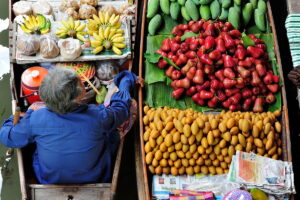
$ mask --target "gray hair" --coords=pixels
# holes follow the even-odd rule
[[[73,110],[78,104],[76,100],[82,93],[82,88],[79,83],[80,80],[75,70],[70,68],[64,67],[58,67],[51,68],[49,72],[44,79],[39,90],[40,90],[40,97],[45,103],[48,108],[54,112],[60,114],[64,114]]]

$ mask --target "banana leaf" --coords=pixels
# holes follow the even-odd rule
[[[145,102],[148,106],[156,108],[159,107],[168,106],[172,108],[177,108],[183,110],[190,108],[191,108],[196,111],[200,112],[209,111],[220,111],[223,109],[214,109],[207,107],[203,107],[196,105],[192,99],[190,97],[186,96],[185,97],[178,100],[174,99],[171,94],[173,90],[174,89],[167,85],[163,82],[156,82],[158,83],[150,84],[146,85],[146,93]]]

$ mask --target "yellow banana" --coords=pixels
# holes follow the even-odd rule
[[[70,29],[74,30],[75,25],[74,20],[72,17],[69,17],[68,22],[70,26]]]
[[[110,38],[112,39],[112,40],[116,38],[124,36],[121,34],[116,34]]]
[[[101,23],[100,19],[97,15],[93,14],[93,18],[95,21],[95,22],[99,24],[100,23]]]
[[[103,50],[103,46],[99,46],[93,50],[92,53],[97,54]]]
[[[124,43],[113,43],[113,47],[114,46],[118,48],[125,48],[126,46],[126,44]]]
[[[103,13],[100,11],[99,12],[99,19],[101,24],[105,23],[105,21]]]
[[[31,30],[34,29],[34,26],[31,25],[28,20],[24,20],[24,23],[27,28]]]
[[[49,29],[41,30],[41,34],[45,34],[50,32],[50,29],[48,28]]]
[[[27,18],[30,18],[28,19],[30,24],[34,27],[36,26],[35,23],[35,19],[33,15],[31,15]]]
[[[70,28],[70,24],[67,22],[63,20],[61,22],[66,29],[69,30]]]
[[[68,31],[62,30],[57,32],[54,34],[59,35],[63,33],[68,33],[66,32]]]
[[[116,33],[123,34],[124,34],[124,30],[122,29],[118,29],[117,28]]]
[[[30,34],[32,33],[32,31],[28,29],[23,25],[20,26],[20,27],[23,31],[24,32]]]
[[[76,38],[84,42],[85,40],[84,36],[79,33],[77,33],[76,36]]]
[[[99,34],[98,34],[100,38],[104,38],[104,33],[103,29],[99,29]]]
[[[122,51],[118,48],[114,46],[113,45],[112,49],[116,54],[121,55],[122,53]]]
[[[62,33],[58,36],[61,38],[65,38],[69,35],[66,33]]]
[[[123,37],[119,37],[112,40],[114,43],[119,43],[125,41],[125,38]]]
[[[83,31],[86,27],[86,24],[82,24],[76,29],[75,30],[79,32]]]
[[[109,38],[113,37],[112,36],[116,34],[116,29],[111,29],[109,34],[108,37]]]
[[[91,47],[96,48],[99,46],[101,46],[102,42],[97,40],[93,40],[92,42],[91,40]]]
[[[98,35],[95,33],[93,35],[94,39],[99,41],[103,41],[104,38],[102,36],[102,38]]]
[[[104,38],[108,38],[108,37],[110,33],[110,27],[107,27],[104,31]]]
[[[116,15],[113,13],[110,17],[108,23],[112,23],[110,22],[113,21],[115,19]]]
[[[120,17],[118,14],[114,19],[110,21],[110,24],[113,26],[117,25],[118,21],[119,23]]]
[[[109,12],[107,12],[105,13],[104,22],[105,24],[109,23],[109,17],[110,19]]]
[[[77,29],[81,24],[82,23],[78,20],[79,21],[75,21],[75,24],[74,29],[77,30]]]
[[[116,27],[117,29],[121,28],[122,24],[123,23],[119,22],[115,25],[115,29]]]

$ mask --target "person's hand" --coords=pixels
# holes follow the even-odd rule
[[[142,77],[138,76],[136,82],[136,84],[138,84],[142,87],[144,87],[144,79]]]

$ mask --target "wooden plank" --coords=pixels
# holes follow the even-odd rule
[[[290,137],[289,122],[288,116],[287,101],[285,87],[285,83],[283,74],[281,58],[279,48],[277,35],[276,31],[275,24],[272,13],[270,2],[268,0],[267,4],[268,12],[268,16],[274,39],[274,49],[278,65],[279,72],[282,84],[281,90],[282,96],[283,107],[282,110],[283,116],[282,114],[284,124],[284,128],[285,130],[283,135],[283,139],[286,143],[285,146],[286,154],[284,159],[287,161],[292,162],[291,147]]]
[[[28,200],[27,190],[26,185],[26,181],[25,177],[24,168],[23,157],[21,149],[17,149],[17,156],[19,172],[19,176],[20,182],[21,192],[22,200]]]
[[[119,177],[120,167],[121,165],[122,155],[124,143],[124,138],[121,138],[119,147],[115,163],[115,167],[114,168],[112,180],[111,193],[111,199],[114,199],[115,195],[116,195],[118,179]]]
[[[140,131],[139,129],[140,135],[139,133],[140,139],[140,154],[142,162],[142,166],[143,176],[142,180],[144,181],[142,185],[138,185],[138,188],[143,187],[145,192],[144,197],[143,199],[148,200],[152,199],[151,198],[150,194],[150,190],[147,173],[147,167],[145,161],[145,156],[144,143],[143,136],[144,130],[142,117],[143,115],[143,88],[140,87],[138,92],[139,98],[139,119]],[[143,72],[144,66],[144,51],[146,39],[145,41],[146,13],[146,11],[148,0],[144,0],[146,1],[143,1],[143,9],[141,29],[141,33],[139,62],[139,75],[140,77],[144,77],[144,70]]]
[[[111,196],[110,190],[111,192],[110,186],[106,187],[100,186],[102,187],[83,187],[79,186],[81,187],[62,187],[56,188],[58,187],[52,188],[51,187],[45,188],[33,188],[32,191],[32,200],[49,200],[50,196],[52,200],[103,200],[107,200],[111,199],[110,194]]]

